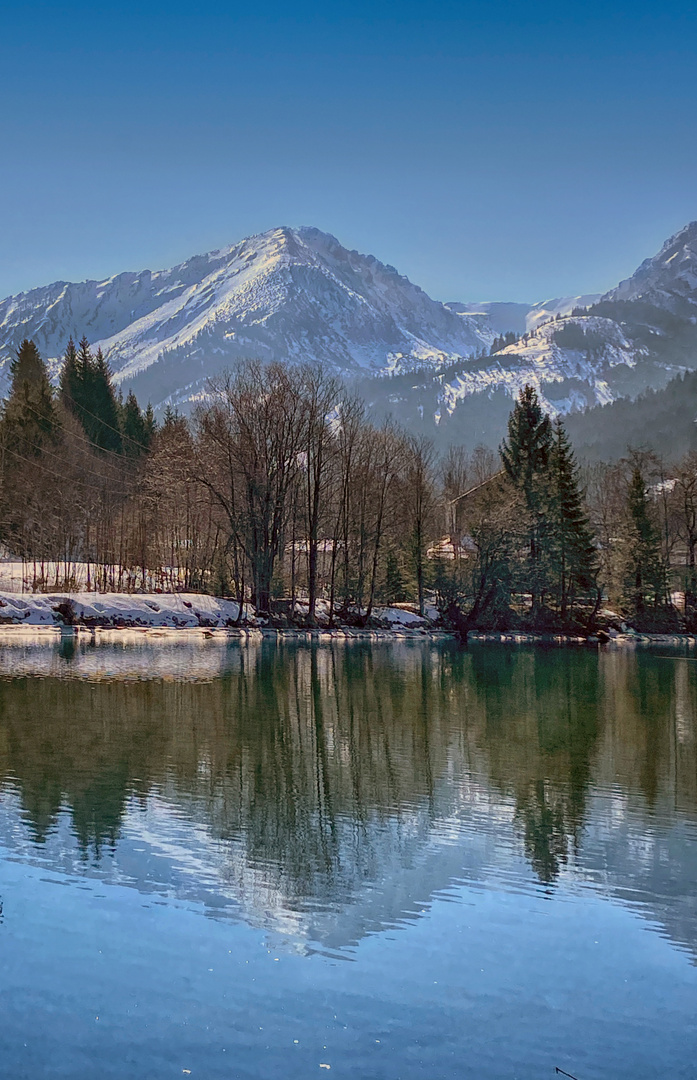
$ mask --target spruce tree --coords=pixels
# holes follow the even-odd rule
[[[88,414],[89,405],[92,395],[92,376],[93,360],[87,339],[83,336],[77,349],[71,337],[67,346],[59,381],[62,402],[76,416],[87,434],[91,436],[92,428]]]
[[[389,549],[386,555],[384,588],[383,593],[386,603],[398,603],[405,602],[408,598],[406,582],[398,554],[394,549]]]
[[[164,414],[163,421],[163,427],[166,429],[176,424],[179,419],[179,414],[176,408],[172,408],[171,404],[167,404]]]
[[[100,348],[93,362],[92,375],[92,394],[90,412],[94,420],[94,432],[92,440],[97,448],[107,451],[119,453],[122,449],[122,441],[119,426],[119,415],[116,397],[112,382],[111,371]]]
[[[61,399],[66,408],[72,412],[76,412],[77,406],[81,391],[81,382],[79,372],[77,352],[74,341],[70,337],[65,353],[59,379],[59,386]]]
[[[554,427],[554,436],[550,459],[549,478],[549,511],[551,571],[556,583],[560,616],[565,622],[575,597],[580,593],[589,593],[595,589],[597,570],[597,555],[592,531],[585,507],[580,483],[578,466],[561,418],[557,418]]]
[[[25,338],[16,353],[16,357],[11,363],[10,367],[11,377],[11,394],[16,396],[27,392],[46,379],[46,368],[34,342]]]
[[[91,352],[87,339],[83,336],[76,351],[72,339],[67,348],[60,380],[61,395],[66,406],[75,414],[94,447],[100,450],[119,453],[123,449],[119,423],[119,408],[112,382],[111,371],[100,349],[95,357]]]
[[[145,442],[145,448],[150,449],[157,427],[157,423],[155,419],[152,405],[149,401],[144,414]]]
[[[549,418],[540,405],[537,393],[532,386],[526,385],[521,392],[508,421],[508,439],[501,444],[500,451],[505,471],[515,486],[524,492],[529,505],[533,505],[539,493],[539,476],[547,472],[552,446],[552,426]]]
[[[48,470],[42,459],[50,453],[58,438],[59,426],[47,370],[33,341],[24,339],[10,367],[11,383],[8,397],[2,409],[0,432],[2,448],[2,481],[0,485],[0,535],[4,543],[14,552],[25,555],[36,549],[37,536],[42,537],[47,524],[47,493],[50,488],[49,471],[56,461],[51,455]]]
[[[628,487],[627,498],[628,523],[627,552],[625,568],[624,598],[630,612],[641,618],[665,605],[667,600],[667,572],[662,556],[659,532],[646,490],[646,482],[640,465],[635,463]]]
[[[139,456],[147,447],[148,440],[146,430],[146,422],[133,391],[130,389],[125,403],[122,407],[121,416],[124,450],[128,456]]]
[[[508,421],[508,438],[500,445],[500,453],[505,472],[514,486],[523,495],[527,512],[528,560],[522,587],[531,594],[533,617],[547,586],[547,577],[545,565],[546,532],[545,505],[548,496],[550,459],[553,437],[550,419],[541,407],[536,390],[527,384],[521,392]]]
[[[48,440],[54,440],[58,430],[58,423],[48,371],[33,341],[25,339],[21,344],[10,366],[11,378],[10,390],[3,412],[3,431],[4,443],[12,455],[38,456]]]

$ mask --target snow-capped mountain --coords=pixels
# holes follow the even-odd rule
[[[634,275],[604,295],[589,295],[557,299],[532,305],[526,316],[527,333],[483,362],[479,370],[471,364],[446,376],[438,397],[442,405],[440,416],[451,415],[472,392],[503,390],[513,397],[526,382],[535,386],[544,404],[552,414],[572,412],[588,406],[603,405],[621,398],[633,398],[647,389],[660,389],[677,375],[697,368],[697,222],[693,222],[668,240],[656,256],[643,262]]]
[[[188,261],[169,270],[120,274],[101,282],[58,283],[12,297],[0,303],[0,359],[6,364],[22,337],[32,337],[47,360],[58,362],[69,337],[87,336],[94,347],[101,347],[119,381],[159,404],[165,397],[185,398],[218,371],[242,358],[318,361],[345,375],[406,370],[426,364],[435,368],[488,347],[494,335],[486,320],[451,310],[379,260],[346,249],[333,237],[313,228],[279,228]]]
[[[526,383],[535,387],[544,406],[552,415],[572,413],[626,399],[634,399],[647,390],[662,390],[674,377],[697,369],[697,223],[692,223],[669,240],[657,256],[644,262],[634,276],[607,294],[563,298],[532,305],[525,313],[527,330],[514,343],[498,348],[496,354],[456,363],[440,371],[420,374],[417,386],[413,377],[391,379],[388,387],[373,380],[365,394],[375,410],[394,414],[405,426],[423,428],[443,446],[453,442],[497,444],[502,437],[512,400]],[[473,305],[458,305],[471,314]]]
[[[451,414],[460,400],[473,392],[481,392],[488,384],[492,388],[505,390],[512,398],[527,384],[534,385],[546,409],[553,414],[564,413],[595,404],[604,404],[613,400],[612,384],[612,369],[621,366],[633,369],[639,355],[617,323],[609,319],[588,315],[566,320],[554,320],[542,325],[533,333],[495,354],[495,361],[486,368],[464,372],[444,382],[442,397],[444,409]]]
[[[86,335],[93,345],[102,347],[122,388],[133,387],[141,402],[186,404],[202,396],[210,377],[244,359],[318,362],[357,384],[375,414],[390,413],[410,428],[429,431],[440,442],[499,442],[512,399],[526,382],[534,385],[550,413],[568,413],[662,388],[677,374],[697,368],[697,221],[683,228],[630,278],[608,293],[558,298],[534,304],[437,302],[389,265],[345,248],[333,237],[314,228],[278,228],[163,271],[120,274],[101,282],[57,283],[0,302],[0,384],[14,350],[25,335],[34,339],[43,355],[57,367],[68,338]],[[494,338],[510,330],[518,340],[491,355]]]
[[[693,221],[667,240],[657,255],[644,261],[634,274],[602,297],[607,301],[640,301],[680,314],[694,315],[697,308],[697,221]]]

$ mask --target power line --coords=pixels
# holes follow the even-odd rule
[[[476,492],[494,480],[504,475],[505,470],[499,470],[499,471],[480,483],[462,493],[449,501],[451,506],[452,505]]]
[[[92,450],[96,450],[102,454],[107,454],[114,457],[122,464],[125,460],[123,455],[117,451],[95,446],[88,436],[79,432],[73,431],[70,434],[84,443]],[[23,406],[31,410],[39,419],[43,419],[41,413],[30,404],[24,401]],[[144,452],[146,448],[139,444],[134,445],[138,445],[139,449]],[[75,419],[79,421],[79,417]]]
[[[64,482],[68,481],[72,483],[65,474],[55,472],[41,464],[39,460],[29,458],[10,448],[5,445],[3,452],[8,453],[17,459],[37,468],[42,472]],[[99,490],[103,492],[105,485],[110,485],[111,491],[116,489],[110,478],[104,477],[101,483],[91,483],[85,480],[81,477],[77,482]],[[119,493],[125,496],[134,494],[131,490],[121,485]],[[91,470],[85,470],[95,477],[98,477],[97,473]],[[51,453],[51,451],[43,448],[42,453]],[[54,453],[53,456],[57,458],[59,456]]]
[[[119,429],[108,423],[100,417],[93,413],[81,404],[76,406],[77,409],[100,423],[105,427],[118,435],[123,439],[131,443],[140,450],[143,449],[142,444],[128,436]]]

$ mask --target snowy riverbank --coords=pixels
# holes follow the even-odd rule
[[[410,638],[451,638],[455,635],[444,629],[434,608],[428,608],[425,617],[407,606],[377,607],[367,627],[341,625],[329,628],[325,601],[318,601],[318,627],[311,629],[290,625],[272,625],[257,616],[248,604],[239,619],[239,605],[234,601],[198,593],[152,594],[101,594],[90,592],[24,593],[0,592],[0,639],[11,637],[54,639],[55,635],[115,632],[123,641],[127,631],[152,638],[218,637],[222,638],[296,640],[301,641],[352,639],[374,641]],[[538,634],[515,631],[495,633],[469,632],[467,642],[518,645],[602,645],[628,647],[640,645],[696,646],[695,635],[625,633],[612,630],[600,633],[599,637],[565,634]],[[303,617],[302,604],[297,604],[296,613]]]
[[[290,626],[286,627],[270,626],[257,617],[250,605],[245,605],[241,618],[238,604],[234,601],[197,593],[154,594],[100,594],[84,592],[47,594],[0,592],[0,629],[12,629],[21,627],[53,629],[64,632],[71,627],[80,629],[133,629],[141,631],[224,631],[228,634],[301,637],[324,636],[367,638],[432,634],[442,636],[446,633],[435,622],[438,613],[430,609],[428,618],[404,607],[379,607],[374,610],[371,626],[327,628],[328,618],[323,600],[318,603],[318,628],[311,630]],[[302,605],[298,604],[298,612],[302,616]]]

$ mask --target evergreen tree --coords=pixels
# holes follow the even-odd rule
[[[47,370],[33,341],[24,339],[10,367],[11,383],[9,394],[3,407],[0,434],[2,446],[2,482],[0,486],[0,534],[4,543],[15,553],[27,555],[46,534],[52,482],[41,459],[58,439],[59,425]]]
[[[157,423],[155,419],[152,405],[149,401],[144,414],[145,442],[146,449],[150,449],[157,427]]]
[[[83,336],[76,351],[72,338],[67,348],[60,379],[61,393],[64,403],[78,418],[86,434],[96,449],[117,453],[121,452],[122,444],[119,422],[119,408],[112,382],[111,372],[101,350],[93,357],[87,339]]]
[[[536,390],[527,384],[521,392],[508,421],[508,438],[500,445],[500,453],[505,472],[512,484],[523,495],[527,512],[528,562],[522,587],[531,593],[533,613],[544,595],[547,584],[545,569],[546,520],[544,511],[549,492],[549,469],[553,438],[551,421],[541,407]]]
[[[91,438],[96,448],[117,453],[122,452],[122,440],[119,427],[119,412],[110,369],[100,349],[99,349],[93,363],[91,378],[92,393],[89,410],[94,423],[94,432]]]
[[[16,353],[16,357],[10,364],[11,380],[11,394],[15,396],[26,393],[47,378],[45,366],[33,341],[24,339]]]
[[[385,575],[383,594],[386,603],[398,603],[405,602],[408,598],[407,585],[398,554],[394,549],[389,549],[386,554]]]
[[[516,487],[523,491],[529,505],[534,505],[539,489],[539,476],[547,472],[552,446],[552,426],[548,416],[541,408],[536,390],[527,384],[521,392],[508,421],[508,439],[501,444],[500,451],[505,471]]]
[[[46,367],[33,341],[25,339],[21,344],[10,366],[11,378],[10,390],[3,412],[3,427],[4,445],[15,455],[38,456],[46,442],[55,438],[59,427],[53,397],[53,392]]]
[[[125,403],[122,407],[121,418],[124,448],[124,452],[130,456],[139,456],[147,447],[147,439],[145,418],[141,411],[133,391],[130,390]]]
[[[163,421],[163,427],[168,428],[176,424],[179,419],[179,414],[176,408],[173,408],[169,403],[165,409]]]
[[[557,418],[554,427],[554,438],[550,456],[549,489],[550,558],[552,577],[556,581],[560,616],[565,621],[576,594],[594,591],[597,572],[597,557],[593,536],[580,485],[578,466],[561,418]]]
[[[656,610],[667,603],[667,577],[666,568],[662,557],[659,531],[646,490],[646,483],[640,464],[634,463],[627,495],[628,529],[624,595],[625,601],[631,612],[642,618],[652,609]]]
[[[81,393],[81,381],[79,372],[77,352],[74,341],[70,338],[65,353],[59,380],[59,386],[61,399],[66,408],[75,413]]]

